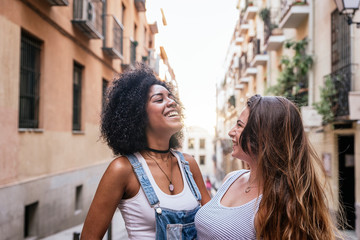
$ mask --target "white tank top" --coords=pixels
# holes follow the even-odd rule
[[[124,220],[129,239],[133,240],[137,239],[142,240],[151,239],[151,240],[155,239],[156,228],[155,223],[155,210],[150,205],[142,188],[140,187],[138,193],[133,197],[129,199],[125,199],[121,200],[118,206]],[[184,185],[183,191],[176,195],[169,195],[163,192],[158,186],[155,181],[145,160],[139,152],[134,154],[141,164],[160,202],[160,207],[176,210],[191,210],[197,207],[198,203],[191,191],[184,175],[184,170],[178,155],[172,150],[173,155],[176,156],[178,164],[180,167],[182,177]]]

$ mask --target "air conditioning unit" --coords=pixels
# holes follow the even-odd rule
[[[360,120],[360,93],[359,91],[355,92],[356,91],[352,91],[348,93],[349,105],[349,118],[352,120]]]
[[[103,37],[101,33],[102,22],[100,13],[97,17],[97,11],[102,12],[102,0],[74,0],[74,17],[72,23],[86,35],[92,39],[102,39]],[[97,26],[97,22],[101,22],[100,26]]]

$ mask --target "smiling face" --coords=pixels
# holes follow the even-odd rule
[[[240,137],[247,123],[249,115],[249,108],[247,107],[245,108],[244,108],[239,117],[235,126],[230,130],[228,134],[231,138],[233,143],[233,147],[232,156],[249,163],[250,160],[251,162],[251,157],[243,151],[239,142]]]
[[[180,110],[179,105],[176,103],[175,98],[166,88],[160,85],[152,85],[149,91],[147,105],[146,109],[149,121],[148,128],[147,130],[156,133],[167,134],[172,135],[182,129],[182,124]]]

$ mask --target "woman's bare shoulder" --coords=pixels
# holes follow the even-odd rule
[[[106,171],[107,174],[113,177],[118,178],[126,179],[125,177],[133,173],[132,167],[129,161],[126,156],[120,156],[116,158],[109,164],[109,165]]]

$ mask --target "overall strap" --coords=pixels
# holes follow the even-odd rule
[[[126,155],[133,168],[135,174],[145,194],[148,201],[152,208],[153,207],[159,204],[159,201],[151,184],[141,164],[137,158],[134,154],[128,154],[130,155]]]
[[[173,151],[180,156],[180,160],[183,166],[186,179],[191,190],[197,201],[201,202],[201,195],[199,190],[197,186],[193,177],[193,175],[190,170],[189,164],[185,159],[182,153],[178,151]]]

